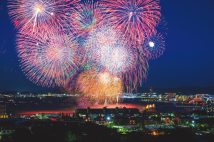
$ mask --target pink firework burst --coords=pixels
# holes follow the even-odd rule
[[[77,69],[79,59],[77,53],[78,44],[75,39],[71,39],[70,36],[53,32],[50,32],[43,36],[38,34],[36,35],[28,34],[24,33],[19,33],[17,38],[17,42],[18,48],[17,46],[18,53],[19,59],[20,57],[21,66],[24,72],[29,79],[30,80],[35,83],[42,86],[53,87],[58,86],[60,87],[66,85],[67,81],[71,79],[75,73]]]
[[[144,39],[150,36],[155,32],[155,28],[159,22],[161,16],[159,0],[115,0],[111,1],[107,0],[103,0],[100,5],[101,5],[102,12],[104,15],[105,19],[109,21],[112,26],[114,26],[122,32],[131,45],[134,45],[134,47],[138,47],[143,43]]]
[[[72,11],[73,11],[73,7],[81,0],[69,0],[71,1],[65,0],[8,0],[8,4],[9,14],[14,24],[17,28],[27,32],[41,32],[45,29],[49,30],[51,28],[59,29],[63,27],[66,22],[68,14]]]

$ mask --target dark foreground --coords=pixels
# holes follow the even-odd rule
[[[8,131],[11,128],[15,131],[9,131],[4,135],[1,136],[1,142],[143,142],[141,141],[150,142],[213,142],[214,135],[207,135],[199,136],[195,135],[191,129],[187,128],[181,128],[170,130],[166,130],[165,135],[151,135],[147,132],[143,131],[139,132],[134,132],[126,134],[122,134],[118,133],[115,129],[108,128],[100,125],[89,123],[81,123],[77,122],[73,119],[74,120],[64,121],[37,120],[24,121],[20,120],[8,120],[0,123],[1,126],[6,126]]]
[[[157,101],[145,101],[133,99],[125,100],[122,104],[110,105],[106,107],[96,105],[92,107],[74,109],[75,103],[72,98],[62,97],[63,98],[50,97],[41,99],[35,98],[18,98],[18,100],[11,101],[11,97],[1,102],[5,102],[0,109],[0,142],[213,142],[214,138],[214,110],[213,103],[200,103],[194,104],[184,103],[173,103],[166,101],[159,102]]]

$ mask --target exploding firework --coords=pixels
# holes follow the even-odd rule
[[[80,74],[77,80],[77,87],[79,91],[87,97],[91,98],[103,103],[106,100],[113,102],[116,102],[118,97],[118,96],[122,94],[123,88],[121,79],[115,76],[110,74],[107,72],[98,72],[94,70],[88,70],[90,71],[86,71]]]
[[[105,47],[101,48],[100,55],[100,62],[102,66],[103,66],[109,71],[115,74],[120,74],[132,69],[132,66],[134,66],[135,60],[132,58],[134,58],[134,54],[127,49],[128,48],[123,48],[123,45],[116,45],[112,47]]]
[[[67,80],[71,79],[75,73],[77,69],[78,63],[77,51],[78,45],[75,39],[71,39],[70,36],[57,34],[58,33],[52,32],[42,36],[40,35],[34,35],[23,33],[18,33],[17,43],[18,47],[17,48],[22,68],[27,77],[33,82],[39,85],[48,87],[63,86],[66,84]]]
[[[115,101],[118,96],[122,93],[123,89],[129,92],[136,90],[141,86],[143,81],[147,77],[148,60],[157,58],[162,55],[165,49],[164,35],[157,33],[160,29],[164,29],[166,25],[162,25],[161,18],[161,13],[160,0],[103,0],[99,2],[91,0],[8,0],[8,6],[9,14],[15,26],[19,31],[17,39],[17,49],[23,71],[30,80],[38,85],[51,87],[60,86],[67,87],[72,90],[75,86],[83,94],[87,101],[91,99],[102,102],[106,100]]]
[[[148,59],[154,59],[158,58],[164,53],[165,49],[165,41],[163,35],[160,33],[155,34],[154,36],[152,36],[144,42],[143,47],[143,51],[141,52],[148,54],[146,55]]]
[[[71,22],[72,27],[74,27],[79,35],[84,37],[85,36],[95,28],[99,25],[100,21],[103,20],[100,10],[98,7],[98,3],[93,1],[94,0],[87,0],[81,4],[77,5],[76,10],[75,12],[71,13],[70,24]]]
[[[121,33],[114,28],[108,25],[101,25],[100,27],[96,27],[96,29],[95,29],[91,32],[89,36],[85,42],[86,42],[86,47],[89,48],[100,48],[104,46],[107,46],[112,45],[118,42],[119,42],[120,39],[122,43],[123,42],[123,38],[122,40],[121,37],[122,33]]]
[[[160,9],[159,0],[117,0],[111,1],[107,0],[103,0],[100,5],[105,18],[106,19],[110,22],[110,24],[114,26],[122,32],[125,36],[128,41],[135,47],[143,43],[144,39],[150,36],[154,33],[155,33],[155,28],[159,22],[160,20],[161,14]]]
[[[60,29],[64,26],[61,24],[67,23],[63,21],[67,19],[67,15],[74,9],[72,7],[76,5],[79,1],[80,0],[69,0],[71,1],[63,0],[8,0],[8,4],[9,14],[10,15],[12,20],[17,28],[27,32],[43,32],[43,30],[49,31],[50,28]]]
[[[107,70],[116,75],[123,73],[132,69],[132,66],[135,66],[135,57],[134,53],[131,48],[128,47],[127,44],[123,38],[122,39],[120,33],[111,27],[109,26],[103,26],[101,27],[96,29],[92,32],[90,34],[86,42],[85,46],[86,50],[86,54],[88,57],[95,65],[96,66],[101,69]]]

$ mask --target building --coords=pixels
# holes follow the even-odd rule
[[[75,113],[75,116],[85,121],[94,122],[98,124],[105,124],[109,122],[114,122],[115,124],[122,125],[134,125],[139,123],[140,120],[141,122],[141,114],[139,110],[135,108],[127,108],[123,107],[125,108],[107,108],[93,109],[87,108],[89,109],[77,109]]]

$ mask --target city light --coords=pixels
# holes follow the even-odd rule
[[[109,116],[107,116],[107,121],[110,121],[111,119],[111,117]]]

